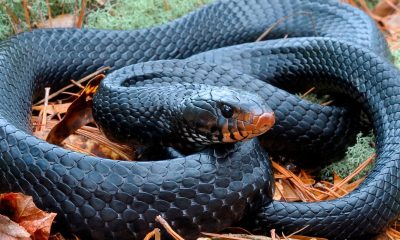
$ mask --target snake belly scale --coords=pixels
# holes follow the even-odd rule
[[[399,196],[400,184],[398,127],[400,123],[399,110],[400,74],[387,59],[389,53],[382,35],[371,19],[360,11],[334,1],[310,0],[223,0],[217,1],[173,22],[152,28],[132,31],[120,31],[64,29],[40,30],[20,34],[0,43],[0,192],[21,191],[31,196],[41,208],[58,213],[58,221],[71,231],[87,238],[100,239],[140,239],[156,225],[154,218],[158,215],[165,217],[177,231],[188,239],[196,238],[200,231],[218,231],[240,220],[245,213],[257,212],[254,225],[264,228],[276,228],[291,232],[307,226],[303,233],[340,239],[361,237],[376,234],[400,213]],[[272,201],[272,171],[266,153],[256,139],[224,147],[216,146],[185,157],[155,162],[123,162],[97,158],[74,152],[47,143],[32,136],[30,122],[31,103],[42,94],[45,85],[55,89],[64,85],[71,79],[78,79],[103,66],[111,66],[111,74],[119,74],[116,70],[132,64],[139,64],[124,68],[124,72],[157,71],[167,75],[163,80],[176,79],[167,69],[186,69],[182,76],[192,73],[194,81],[209,81],[217,86],[215,75],[224,82],[237,86],[248,85],[258,90],[260,96],[274,99],[272,108],[276,116],[276,124],[271,131],[272,136],[278,136],[291,126],[295,128],[287,136],[299,137],[307,147],[298,151],[305,155],[317,146],[322,148],[321,153],[327,152],[334,153],[348,144],[344,141],[353,135],[348,129],[352,116],[346,108],[321,106],[304,101],[264,82],[281,85],[277,78],[294,84],[308,77],[321,80],[322,84],[357,101],[369,115],[377,138],[377,157],[375,167],[361,186],[347,196],[332,201],[309,203],[288,203]],[[271,31],[269,37],[276,39],[289,34],[289,39],[232,47],[236,54],[222,53],[223,49],[200,54],[210,50],[253,41],[275,22],[288,16],[288,18]],[[237,58],[244,59],[242,63],[250,63],[251,68],[235,68]],[[338,140],[321,143],[320,132]],[[230,64],[220,59],[231,59],[231,66],[219,67],[218,64]],[[288,146],[297,144],[297,140],[290,137]],[[174,60],[164,62],[159,60],[190,58],[183,61]]]

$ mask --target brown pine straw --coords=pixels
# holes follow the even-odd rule
[[[279,172],[289,177],[288,180],[292,182],[304,195],[308,196],[308,198],[313,200],[316,201],[319,199],[311,192],[307,186],[305,186],[301,179],[292,172],[286,169],[277,163],[273,161],[272,160],[272,165],[274,169],[275,169]],[[304,198],[303,201],[307,201],[308,200]]]
[[[27,2],[26,0],[22,0],[23,7],[24,11],[25,19],[27,25],[29,29],[30,31],[31,29],[30,17],[29,12]]]
[[[334,184],[324,181],[319,182],[313,186],[305,183],[303,179],[299,177],[292,172],[279,165],[277,162],[272,161],[272,165],[274,169],[278,172],[277,177],[279,179],[285,179],[291,182],[294,186],[293,190],[303,202],[320,201],[330,197],[338,198],[348,194],[347,190],[343,188],[346,184],[347,187],[352,189],[359,185],[364,179],[364,178],[357,180],[352,183],[348,183],[362,171],[376,158],[376,154],[374,153],[354,170],[353,172],[336,184]],[[285,195],[278,186],[276,189],[280,193],[281,197],[285,200]],[[315,195],[316,192],[319,195]]]
[[[370,164],[376,157],[376,153],[373,153],[370,157],[361,164],[349,175],[340,182],[341,183],[335,184],[332,188],[332,190],[336,190],[346,184],[352,179],[356,176],[363,170],[364,170],[366,166]]]
[[[305,97],[311,93],[317,88],[315,87],[311,87],[310,89],[300,96],[300,98],[304,98]]]
[[[244,238],[239,235],[235,234],[219,234],[213,233],[203,232],[201,233],[205,236],[211,237],[213,239],[230,240],[249,240],[249,237]]]
[[[145,236],[144,240],[149,240],[153,238],[153,236],[155,240],[161,240],[161,236],[160,229],[156,228],[154,230],[150,232]]]

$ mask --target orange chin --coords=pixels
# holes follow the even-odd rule
[[[223,141],[224,142],[228,143],[240,141],[247,139],[250,139],[258,136],[261,135],[267,131],[274,125],[275,121],[275,116],[273,112],[269,112],[267,113],[263,113],[262,115],[256,116],[253,117],[251,123],[246,123],[245,126],[245,130],[239,130],[232,132],[229,131],[226,125],[226,129],[224,126]]]

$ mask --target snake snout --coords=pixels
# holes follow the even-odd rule
[[[258,133],[260,133],[261,134],[266,132],[267,131],[274,125],[275,121],[275,114],[272,112],[267,112],[260,115],[261,116],[256,116],[254,119],[255,131],[253,132]]]

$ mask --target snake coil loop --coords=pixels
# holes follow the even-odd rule
[[[177,20],[161,26],[133,31],[120,31],[64,29],[40,30],[20,34],[0,43],[0,191],[20,191],[32,196],[38,207],[58,213],[58,221],[68,229],[86,238],[101,239],[139,239],[156,226],[155,217],[160,214],[169,221],[173,228],[188,239],[195,239],[201,231],[218,231],[238,221],[248,212],[258,211],[255,223],[264,228],[276,228],[291,232],[307,226],[303,233],[340,239],[354,238],[376,234],[398,216],[400,209],[399,135],[400,74],[386,59],[389,54],[386,43],[373,21],[361,11],[334,1],[312,0],[221,0],[213,3]],[[32,101],[40,95],[44,86],[61,87],[71,79],[77,79],[103,66],[111,66],[111,75],[119,79],[132,80],[136,87],[150,88],[149,83],[166,86],[185,80],[186,84],[226,85],[258,94],[275,112],[276,124],[264,137],[275,140],[268,146],[278,151],[301,156],[321,157],[340,154],[354,135],[355,113],[347,108],[322,106],[308,102],[276,87],[294,87],[299,83],[316,84],[347,96],[363,107],[370,117],[377,139],[378,154],[375,167],[361,186],[347,196],[331,201],[308,203],[288,203],[271,201],[273,186],[271,167],[266,154],[256,139],[226,146],[215,146],[185,157],[153,162],[124,162],[98,158],[74,152],[47,143],[32,136],[29,121]],[[288,39],[236,45],[254,41],[266,28],[286,16],[292,16],[271,31],[269,37],[274,40],[289,34]],[[142,101],[144,108],[136,112],[149,124],[164,124],[151,121],[146,107],[152,107],[155,102]],[[123,107],[117,101],[108,106],[117,117]],[[112,93],[99,98],[103,105],[114,99]],[[128,78],[133,75],[151,77],[143,82]],[[229,118],[231,110],[223,106],[224,118]],[[243,130],[235,135],[220,135],[227,138],[239,137]]]

